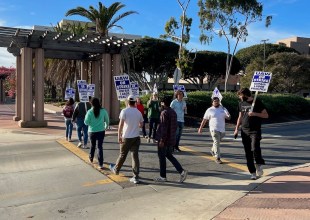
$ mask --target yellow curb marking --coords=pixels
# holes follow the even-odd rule
[[[207,159],[215,161],[215,159],[214,157],[207,154],[207,153],[195,151],[189,148],[184,146],[180,146],[181,150],[199,156],[203,158],[207,158]],[[243,171],[248,172],[247,166],[231,162],[225,159],[221,159],[224,164],[229,166]]]
[[[85,186],[91,186],[98,185],[107,184],[115,182],[117,183],[124,182],[128,182],[129,180],[128,178],[121,174],[120,175],[116,175],[110,172],[105,171],[98,168],[96,165],[89,162],[89,155],[79,148],[72,143],[67,141],[64,139],[58,139],[57,142],[63,146],[68,150],[73,153],[81,159],[86,163],[92,166],[97,170],[108,177],[110,179],[100,180],[99,180],[95,182],[88,182],[82,185]],[[107,164],[104,164],[105,168],[109,170],[109,168]]]

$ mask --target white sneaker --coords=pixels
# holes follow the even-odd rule
[[[150,138],[147,138],[147,143],[150,143]]]
[[[262,177],[264,173],[263,170],[262,165],[258,164],[255,164],[257,176],[261,177],[261,175]]]
[[[251,173],[251,180],[256,180],[257,178],[256,173]]]
[[[82,148],[85,149],[89,149],[89,146],[86,144],[85,146],[84,144]]]
[[[153,181],[158,182],[167,182],[167,178],[164,178],[160,176],[153,179],[155,180]]]
[[[188,171],[187,170],[183,170],[181,174],[180,175],[180,181],[178,182],[183,183],[187,177]]]
[[[136,177],[132,177],[130,180],[130,182],[135,183],[133,184],[138,184],[139,183],[139,179]]]
[[[79,148],[81,148],[83,144],[80,142],[79,142],[77,146]]]

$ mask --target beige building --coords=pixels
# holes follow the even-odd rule
[[[280,45],[284,45],[288,47],[292,48],[296,50],[302,54],[310,55],[310,38],[298,37],[290,37],[292,38],[281,39],[283,40],[278,40],[276,43]]]

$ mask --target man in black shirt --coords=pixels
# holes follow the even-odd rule
[[[263,103],[258,99],[255,101],[253,111],[251,111],[253,103],[253,98],[249,89],[247,88],[241,88],[237,93],[241,100],[238,107],[239,115],[234,133],[237,138],[239,126],[241,125],[241,132],[242,142],[244,146],[248,169],[251,174],[251,179],[253,180],[257,179],[257,176],[263,176],[263,170],[261,166],[265,164],[265,162],[262,156],[260,145],[261,135],[261,124],[262,118],[268,118],[269,116]],[[254,165],[254,158],[256,163]]]

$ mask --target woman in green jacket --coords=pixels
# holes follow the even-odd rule
[[[97,141],[98,151],[98,158],[99,168],[103,170],[103,146],[102,148],[104,138],[105,136],[105,130],[108,128],[109,124],[109,117],[107,111],[103,108],[101,107],[100,102],[98,98],[93,98],[91,102],[92,106],[92,108],[91,109],[87,111],[87,113],[85,117],[84,123],[89,126],[88,131],[91,143],[91,146],[89,156],[89,160],[92,164],[96,147],[96,143]]]

